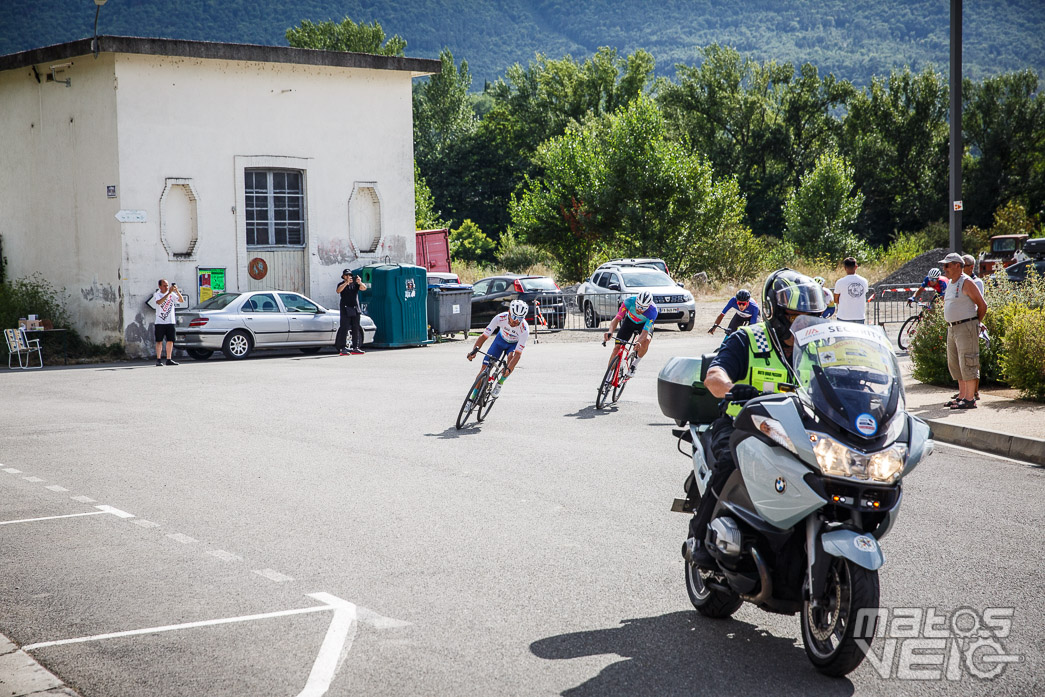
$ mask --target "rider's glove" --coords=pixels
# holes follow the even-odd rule
[[[720,325],[717,325],[717,324],[711,326],[708,331],[709,334],[714,334],[715,329]]]
[[[761,391],[753,386],[745,384],[734,384],[726,398],[732,401],[746,401],[762,395]]]
[[[908,305],[911,305],[914,301],[915,300],[914,296],[908,297],[906,301]]]

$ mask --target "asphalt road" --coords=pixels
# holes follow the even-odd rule
[[[1011,634],[1000,640],[1006,651],[1021,658],[988,683],[958,669],[953,680],[899,680],[904,648],[879,672],[867,661],[846,680],[824,679],[805,660],[797,617],[770,615],[746,605],[729,621],[710,621],[694,613],[685,594],[680,546],[687,519],[668,510],[687,466],[656,403],[655,374],[668,356],[709,350],[719,339],[673,332],[658,340],[616,409],[597,413],[592,404],[608,351],[596,342],[532,345],[485,423],[458,432],[453,425],[463,394],[478,366],[464,361],[465,343],[371,352],[362,357],[277,355],[235,363],[219,359],[161,368],[145,363],[0,374],[0,630],[85,697],[148,695],[644,695],[711,694],[872,695],[1038,695],[1045,678],[1045,584],[1042,580],[1045,471],[943,446],[908,478],[900,522],[884,541],[882,605],[950,616],[958,608],[1014,607]]]

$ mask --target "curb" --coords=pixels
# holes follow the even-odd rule
[[[59,679],[39,664],[29,655],[20,649],[4,635],[0,633],[0,695],[7,697],[22,697],[31,695],[35,697],[80,697],[78,693],[69,688]]]
[[[927,420],[935,439],[939,441],[1038,465],[1045,466],[1045,440],[1035,438],[985,430],[966,426],[960,426],[940,420]]]

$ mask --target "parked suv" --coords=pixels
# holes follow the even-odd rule
[[[584,314],[586,327],[593,328],[615,316],[623,299],[635,295],[642,290],[651,291],[659,311],[656,324],[676,323],[682,331],[691,331],[695,321],[695,303],[692,295],[660,270],[640,265],[628,265],[610,266],[605,265],[598,268],[590,279],[577,288],[578,307]]]
[[[666,275],[671,276],[664,260],[657,258],[628,258],[626,259],[620,259],[612,260],[601,265],[598,270],[614,266],[646,267],[658,269]]]

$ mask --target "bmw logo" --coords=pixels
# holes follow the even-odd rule
[[[786,481],[782,478],[777,478],[775,482],[775,490],[779,493],[784,493],[786,486]]]

